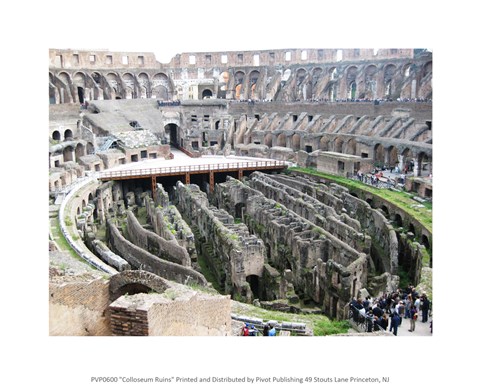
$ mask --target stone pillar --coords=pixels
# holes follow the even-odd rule
[[[398,166],[400,173],[403,173],[403,166],[404,168],[403,160],[404,156],[402,155],[398,155]]]
[[[414,161],[414,165],[413,172],[414,176],[420,176],[421,174],[420,170],[418,164],[419,166],[419,163],[417,157],[416,157],[412,160]]]

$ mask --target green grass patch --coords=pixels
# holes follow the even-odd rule
[[[348,321],[342,321],[330,320],[326,315],[308,314],[298,314],[269,310],[248,304],[232,301],[232,312],[238,315],[242,315],[254,318],[259,318],[263,321],[274,320],[281,323],[284,322],[305,323],[308,328],[313,330],[314,336],[322,336],[346,333],[350,327]]]

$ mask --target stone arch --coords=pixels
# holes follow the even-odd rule
[[[376,77],[377,77],[378,70],[377,66],[373,65],[369,65],[365,70],[365,78],[364,82],[365,86],[363,96],[362,94],[359,96],[365,98],[370,99],[374,99],[378,96],[376,95],[377,87],[377,81]]]
[[[388,220],[390,215],[388,207],[386,205],[382,205],[381,208],[382,211],[384,215]]]
[[[424,234],[422,234],[420,241],[423,246],[428,250],[430,250],[430,242],[428,237]]]
[[[84,103],[85,100],[89,99],[87,92],[86,85],[86,77],[84,73],[82,72],[76,72],[73,76],[72,81],[76,97],[77,96],[78,103]]]
[[[397,163],[398,165],[398,152],[396,147],[392,145],[386,149],[386,156],[385,161],[386,165],[390,167],[394,167]]]
[[[296,151],[300,150],[301,138],[301,136],[297,133],[292,136],[292,148],[295,152]]]
[[[305,79],[307,75],[307,71],[303,68],[298,68],[296,71],[296,85],[299,86]]]
[[[396,70],[396,66],[393,64],[389,64],[385,66],[384,71],[384,96],[388,98],[391,98],[395,92],[394,79],[395,74]]]
[[[235,99],[238,100],[242,99],[243,81],[244,83],[245,73],[242,71],[236,71],[234,75],[234,83],[235,95]]]
[[[246,276],[246,280],[250,287],[250,289],[254,298],[260,298],[260,277],[257,275],[251,274],[253,275],[250,275]]]
[[[285,133],[282,133],[277,136],[276,146],[282,147],[286,147],[286,137]]]
[[[398,227],[403,227],[403,219],[401,215],[397,213],[396,213],[394,217],[394,224]]]
[[[352,138],[345,143],[344,150],[345,150],[345,154],[356,155],[356,152],[357,144],[356,140]]]
[[[348,93],[347,98],[352,99],[356,99],[357,85],[358,84],[354,81],[351,81],[349,84]]]
[[[109,283],[109,289],[110,301],[113,302],[121,296],[127,293],[130,294],[154,292],[161,293],[171,287],[171,284],[166,280],[152,273],[142,270],[127,270],[116,274],[111,277]]]
[[[249,77],[249,87],[250,91],[249,98],[256,99],[257,97],[257,93],[255,92],[258,80],[260,76],[260,72],[258,70],[254,70],[250,72]]]
[[[213,96],[213,93],[211,89],[204,89],[202,92],[202,99],[204,99],[209,98]]]
[[[403,165],[403,169],[399,170],[402,172],[413,172],[414,155],[411,149],[409,148],[405,148],[402,152],[401,157],[402,155]]]
[[[273,135],[270,133],[269,133],[265,135],[264,141],[264,145],[269,146],[267,147],[272,147]]]
[[[85,151],[86,149],[84,145],[80,143],[75,147],[75,158],[78,159],[81,157],[86,155]]]
[[[428,61],[423,65],[422,72],[422,77],[425,77],[430,75],[431,73],[432,75],[433,68],[432,61]]]
[[[348,68],[346,72],[346,80],[348,88],[348,93],[347,98],[351,99],[355,99],[357,96],[356,92],[357,90],[357,82],[356,82],[358,67],[353,65]]]
[[[134,76],[130,73],[127,72],[122,75],[122,80],[125,87],[125,99],[130,99],[135,98],[135,91],[134,93],[135,85],[135,80]]]
[[[417,156],[417,159],[418,173],[416,176],[430,175],[432,172],[432,160],[431,156],[430,156],[424,152],[420,152]]]
[[[68,161],[73,161],[73,155],[74,151],[72,146],[70,145],[63,149],[63,161],[64,163]]]
[[[101,81],[102,77],[100,73],[98,72],[92,72],[91,75],[92,78],[95,83],[96,84],[100,86],[101,85]]]
[[[152,96],[158,99],[163,100],[169,100],[169,94],[168,90],[165,86],[161,85],[156,85],[158,86],[154,86],[152,90]]]
[[[314,67],[312,71],[312,85],[315,86],[318,82],[322,76],[323,74],[323,69],[320,67]]]
[[[336,137],[334,141],[334,152],[341,153],[343,153],[343,148],[344,142],[343,138],[339,137]]]
[[[330,143],[330,141],[328,137],[326,136],[322,136],[320,140],[320,148],[318,148],[322,151],[329,151]]]
[[[110,88],[110,92],[109,96],[111,100],[115,100],[120,96],[116,93],[118,93],[119,85],[118,75],[112,72],[108,72],[110,73],[107,73],[106,78],[108,84]]]
[[[93,154],[94,154],[95,150],[93,143],[89,142],[87,144],[87,153],[88,155]]]
[[[147,98],[151,95],[149,93],[150,85],[150,81],[149,76],[147,73],[143,72],[138,75],[138,82],[140,89],[140,97],[143,98]]]
[[[61,139],[61,135],[59,131],[57,130],[56,130],[52,132],[52,139],[56,141],[60,141]]]
[[[382,166],[384,165],[385,155],[385,151],[384,146],[378,143],[374,147],[373,161],[375,166]]]
[[[64,132],[64,139],[65,141],[70,140],[74,139],[73,138],[73,133],[71,129],[66,129]]]

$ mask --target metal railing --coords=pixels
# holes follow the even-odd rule
[[[167,175],[191,173],[198,173],[214,171],[232,171],[245,170],[262,169],[288,167],[287,163],[283,161],[258,161],[254,162],[229,163],[217,164],[210,164],[190,165],[182,166],[164,167],[137,169],[122,170],[116,171],[103,171],[98,173],[98,179],[105,179],[146,176],[161,175]]]

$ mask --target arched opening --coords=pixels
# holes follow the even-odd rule
[[[373,204],[373,200],[371,198],[367,198],[366,201],[372,209],[373,208],[374,208]]]
[[[346,144],[344,148],[345,148],[345,153],[348,154],[352,155],[356,155],[356,151],[357,143],[355,139],[350,139]]]
[[[415,236],[416,234],[414,225],[411,222],[409,225],[408,232],[410,232]]]
[[[329,142],[330,142],[328,137],[327,136],[323,136],[320,140],[320,148],[318,148],[322,151],[328,151],[329,149]]]
[[[282,133],[283,134],[278,135],[277,140],[276,146],[282,147],[286,147],[286,135]]]
[[[75,155],[76,159],[78,159],[83,156],[85,156],[85,147],[84,145],[79,143],[76,147],[75,150]]]
[[[343,153],[343,148],[344,140],[339,137],[335,139],[334,144],[334,151],[338,153]]]
[[[53,131],[52,135],[52,139],[56,141],[60,141],[61,139],[61,135],[59,131],[55,130],[56,131]]]
[[[365,73],[365,78],[364,82],[365,86],[365,90],[364,95],[360,95],[360,97],[364,97],[364,98],[372,100],[372,99],[376,98],[376,83],[377,85],[376,79],[377,67],[373,65],[371,65],[366,68]]]
[[[272,147],[272,143],[273,135],[270,133],[269,133],[265,136],[264,140],[264,144],[269,147]]]
[[[203,89],[202,95],[202,99],[207,99],[212,97],[213,95],[212,91],[209,89],[205,89],[204,91]]]
[[[238,203],[236,204],[235,205],[235,218],[242,219],[243,219],[243,213],[245,208],[245,204],[243,203]]]
[[[95,149],[92,143],[90,142],[88,142],[87,145],[87,153],[88,155],[93,154],[94,154],[95,150]]]
[[[296,134],[295,133],[292,137],[292,148],[294,151],[298,151],[300,148],[300,143],[301,139],[300,135]]]
[[[260,298],[260,288],[259,277],[255,275],[250,275],[246,277],[246,280],[250,286],[250,288],[252,292],[254,298]]]
[[[376,144],[374,147],[374,159],[373,157],[374,162],[374,166],[379,167],[384,167],[385,153],[384,147],[380,144]]]
[[[356,98],[356,91],[357,87],[356,82],[351,82],[349,88],[349,93],[348,98],[349,98],[353,100]]]
[[[140,293],[148,293],[152,291],[148,286],[138,283],[132,283],[121,286],[115,293],[115,296],[110,298],[113,301],[126,294],[130,295],[134,295]]]
[[[426,235],[422,235],[421,238],[421,243],[428,251],[430,248],[430,243],[428,237]]]
[[[63,161],[65,162],[69,161],[73,161],[74,159],[73,155],[74,151],[72,146],[67,146],[69,147],[64,148],[63,153]]]
[[[406,173],[413,172],[414,164],[414,157],[412,151],[408,148],[406,148],[402,153],[403,165],[403,169],[399,170],[402,172]]]
[[[73,133],[70,129],[66,129],[64,132],[64,139],[65,141],[70,140],[74,139],[73,138]]]
[[[388,220],[389,217],[389,211],[387,206],[383,205],[382,204],[381,210],[383,211],[384,215]]]
[[[170,123],[165,126],[165,137],[167,140],[167,142],[174,146],[178,146],[178,127],[176,124]]]
[[[393,86],[393,79],[395,75],[396,69],[395,65],[391,64],[390,64],[385,67],[384,74],[384,88],[385,86],[384,94],[387,98],[391,97],[394,91]]]
[[[78,100],[80,104],[83,104],[85,100],[84,95],[84,88],[82,87],[77,87]]]
[[[402,217],[398,214],[395,214],[394,221],[395,226],[399,227],[403,227],[403,221]]]

